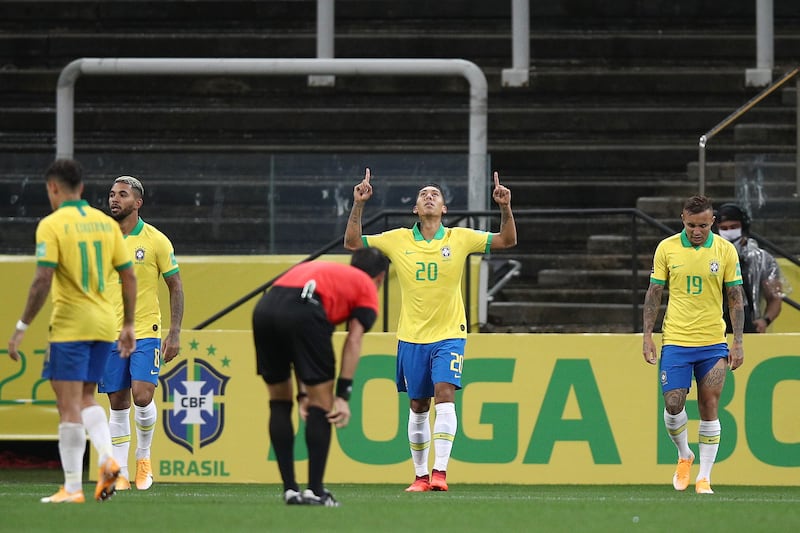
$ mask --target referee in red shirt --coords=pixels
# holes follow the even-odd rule
[[[360,355],[363,335],[373,326],[378,314],[377,290],[385,278],[388,260],[380,251],[372,248],[356,250],[349,265],[323,261],[311,261],[298,264],[276,280],[271,289],[263,296],[254,309],[252,321],[258,372],[266,382],[270,398],[269,434],[283,482],[285,504],[339,506],[331,493],[324,488],[323,477],[330,445],[332,422],[338,428],[346,426],[350,418],[349,399],[353,379]],[[301,414],[307,423],[305,435],[309,458],[308,488],[301,493],[295,477],[294,462],[294,430],[291,416],[293,400],[292,368],[298,385],[297,398]],[[334,393],[335,357],[331,339],[336,325],[346,323],[348,332],[342,351],[341,366]]]

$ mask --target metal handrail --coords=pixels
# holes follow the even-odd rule
[[[629,215],[634,222],[638,219],[655,228],[670,234],[676,231],[640,210],[632,208],[590,208],[588,209],[519,209],[514,211],[515,219],[538,216],[601,215]],[[638,236],[635,223],[631,225],[631,273],[634,290],[632,292],[632,323],[633,331],[638,331],[641,317],[638,308],[640,302],[636,290],[638,274]],[[192,329],[203,329],[209,325],[265,291],[283,274],[283,272],[256,288],[197,325]],[[449,223],[482,217],[499,217],[498,211],[451,210],[446,214]],[[383,219],[383,229],[388,228],[388,222],[390,217],[414,217],[408,210],[385,210],[374,215],[362,223],[362,228],[368,227]],[[341,249],[344,237],[339,237],[311,254],[300,262],[313,260],[335,249]],[[383,330],[388,332],[388,284],[384,283]],[[470,310],[469,293],[468,291],[466,304],[468,328],[471,322],[469,314]],[[466,283],[470,285],[470,270],[466,270]]]
[[[791,262],[800,268],[800,260],[789,252],[754,232],[750,232],[749,236],[757,241],[760,247],[765,248],[775,255],[777,254]]]
[[[634,223],[631,226],[631,251],[632,309],[631,320],[633,333],[641,331],[640,325],[641,315],[639,311],[640,299],[637,294],[638,264],[638,231],[635,223],[637,219],[667,235],[676,234],[676,229],[670,227],[636,208],[591,208],[587,209],[519,209],[514,211],[515,220],[528,217],[581,215],[629,215]],[[245,295],[197,325],[192,329],[203,329],[209,325],[265,291],[286,271],[284,271]],[[451,210],[446,214],[450,224],[481,217],[498,217],[498,211]],[[376,214],[362,222],[362,228],[369,227],[383,219],[382,229],[387,229],[390,217],[415,217],[407,210],[385,210]],[[792,255],[768,240],[756,234],[751,234],[764,247],[800,266],[800,261]],[[343,245],[343,237],[339,237],[314,252],[300,262],[313,260],[335,249],[340,249]],[[388,283],[384,283],[383,314],[383,331],[388,331],[389,290]],[[466,301],[467,323],[469,329],[471,325],[469,291],[467,291]],[[783,301],[800,311],[800,304],[784,296]],[[470,270],[466,269],[466,282],[469,287],[471,282]]]
[[[513,277],[517,277],[521,270],[521,261],[510,259],[505,263],[511,266],[509,269],[492,287],[487,290],[487,297],[490,302],[496,293],[502,289]]]
[[[84,57],[72,61],[60,71],[56,91],[56,158],[72,158],[74,150],[74,116],[75,86],[81,76],[94,75],[111,76],[168,75],[177,76],[242,75],[263,76],[314,75],[343,75],[360,77],[377,75],[398,76],[461,76],[469,83],[469,101],[468,178],[470,185],[468,193],[468,206],[473,209],[485,207],[487,188],[483,186],[486,178],[488,159],[487,145],[488,85],[484,72],[475,63],[461,59],[393,59],[357,58],[328,59],[286,58],[186,58]]]
[[[764,99],[797,75],[800,71],[800,67],[796,67],[778,80],[766,88],[742,106],[729,115],[699,138],[698,185],[699,194],[705,194],[706,147],[710,140],[754,107]],[[796,194],[800,197],[800,133],[796,142]],[[796,99],[797,103],[796,112],[797,131],[800,131],[800,78],[797,79]]]

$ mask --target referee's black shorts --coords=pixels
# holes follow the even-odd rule
[[[335,357],[331,339],[335,327],[328,321],[324,308],[319,302],[300,299],[302,288],[272,287],[260,300],[254,309],[252,325],[257,359],[257,370],[267,384],[276,384],[290,379],[292,366],[301,381],[309,385],[315,385],[335,378]]]

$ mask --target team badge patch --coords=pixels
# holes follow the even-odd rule
[[[166,434],[169,439],[185,448],[191,453],[215,441],[221,435],[224,425],[225,406],[224,399],[226,385],[230,378],[222,374],[205,361],[200,359],[194,359],[191,365],[187,360],[183,360],[168,373],[159,377],[163,390],[163,404],[162,417]]]
[[[710,271],[713,275],[719,272],[720,267],[719,262],[715,259],[711,260],[709,265]]]
[[[451,254],[451,249],[448,247],[450,246],[446,246],[441,249],[441,254],[443,258],[450,258]]]
[[[666,371],[662,371],[660,376],[660,380],[662,385],[666,385],[668,383]]]
[[[135,259],[140,262],[144,260],[145,256],[145,252],[144,248],[137,248],[135,251]]]

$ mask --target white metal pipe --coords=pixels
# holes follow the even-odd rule
[[[317,0],[317,37],[316,46],[317,58],[324,59],[329,59],[334,57],[334,50],[335,0]],[[318,87],[333,87],[335,84],[335,76],[308,76],[308,85]]]
[[[757,56],[756,61],[758,69],[772,69],[774,65],[774,23],[773,0],[756,0],[756,52]]]
[[[334,13],[335,7],[334,0],[317,0],[317,58],[334,58]]]
[[[530,64],[530,53],[529,49],[530,45],[529,22],[529,0],[512,0],[512,64],[514,69],[528,69]]]
[[[250,58],[81,58],[71,62],[62,71],[58,79],[56,97],[56,157],[61,158],[72,158],[74,150],[74,87],[80,75],[304,75],[344,75],[365,76],[384,75],[463,76],[470,85],[469,152],[469,184],[468,207],[471,211],[487,209],[488,168],[487,139],[488,86],[485,76],[479,67],[472,62],[460,59],[266,59]]]
[[[706,149],[708,141],[708,137],[705,134],[700,137],[699,142],[698,173],[698,194],[703,195],[705,194],[705,185],[706,163]]]
[[[512,68],[501,70],[501,82],[504,87],[521,87],[528,86],[530,75],[530,17],[529,0],[512,0]]]

